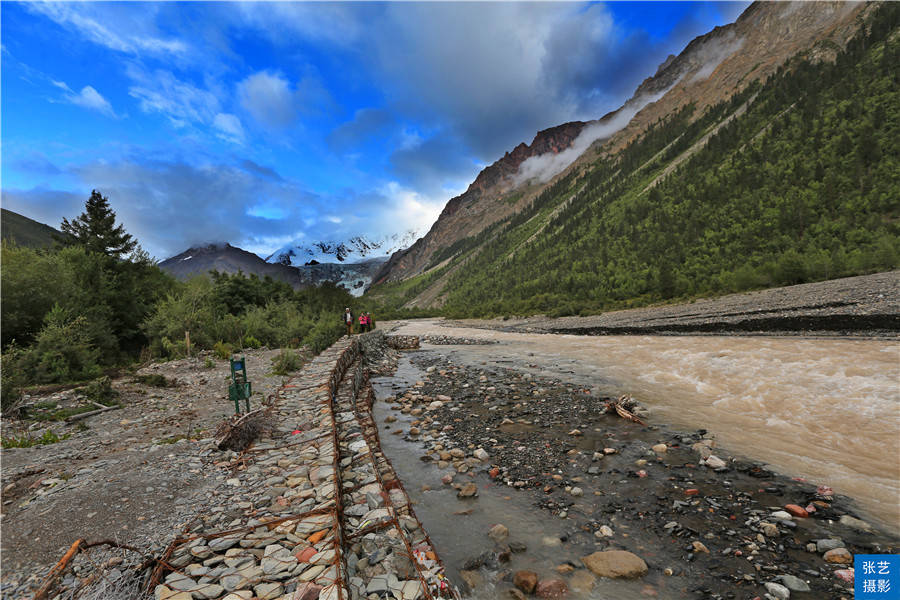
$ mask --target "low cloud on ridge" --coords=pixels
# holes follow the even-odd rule
[[[594,142],[600,139],[608,138],[626,126],[637,113],[647,105],[660,99],[672,86],[656,94],[631,99],[607,121],[591,123],[582,130],[570,147],[558,153],[549,152],[538,156],[534,156],[523,161],[513,179],[515,185],[519,185],[525,182],[536,179],[541,183],[545,183],[569,166],[591,146]]]

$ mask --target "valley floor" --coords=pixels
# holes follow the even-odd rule
[[[566,333],[587,335],[668,334],[789,335],[876,337],[897,337],[900,333],[900,270],[730,295],[684,303],[614,311],[595,316],[550,318],[542,316],[484,320],[470,319],[457,322],[468,327],[487,328],[513,332],[544,333]]]

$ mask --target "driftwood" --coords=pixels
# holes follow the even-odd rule
[[[33,600],[46,600],[49,591],[68,564],[78,551],[80,546],[86,541],[83,539],[78,539],[72,545],[66,553],[50,571],[35,594]]]
[[[105,406],[98,403],[92,403],[103,408],[100,409],[74,415],[66,418],[66,422],[72,422],[84,419],[107,411],[114,410],[118,409],[123,407],[121,405]]]
[[[214,437],[216,445],[220,450],[228,449],[236,451],[242,451],[254,441],[260,431],[266,407],[260,407],[237,418],[233,417],[219,425]]]
[[[636,416],[625,407],[625,403],[634,404],[633,399],[629,396],[623,395],[616,401],[608,404],[609,408],[614,409],[617,414],[622,418],[641,425],[646,426],[646,423]]]
[[[117,542],[113,540],[104,540],[88,543],[83,539],[80,538],[74,542],[66,553],[50,571],[35,594],[32,600],[45,600],[57,579],[60,577],[70,562],[79,551],[83,551],[96,546],[107,545],[136,552],[141,552],[137,548]]]

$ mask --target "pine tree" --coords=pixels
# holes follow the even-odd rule
[[[110,208],[108,198],[104,197],[96,190],[92,190],[91,196],[85,204],[85,212],[70,222],[64,217],[60,228],[62,232],[71,236],[72,243],[83,246],[89,251],[98,253],[117,258],[130,253],[135,249],[137,243],[130,234],[125,232],[123,225],[115,226],[116,216],[114,211]]]

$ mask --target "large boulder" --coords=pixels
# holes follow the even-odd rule
[[[648,568],[644,560],[631,552],[618,550],[600,551],[584,557],[582,561],[589,570],[600,577],[615,578],[635,578],[647,574]]]

